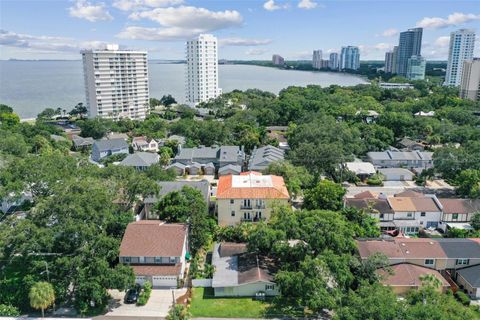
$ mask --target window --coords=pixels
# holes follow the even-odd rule
[[[453,220],[457,220],[458,218],[458,213],[454,213],[453,215],[452,213],[452,218]]]
[[[424,264],[430,266],[434,265],[435,262],[434,259],[425,259],[425,260]]]
[[[384,219],[384,214],[382,212],[380,215],[380,219]]]
[[[176,263],[176,257],[170,257],[170,263]]]
[[[234,204],[234,199],[230,199],[230,204]]]
[[[413,213],[409,212],[408,214],[407,212],[407,216],[408,218],[412,218],[413,217]]]
[[[266,291],[273,290],[275,289],[275,286],[272,284],[267,284],[265,287]]]
[[[231,211],[231,216],[234,217],[235,215],[235,211]]]
[[[456,265],[468,265],[469,263],[469,259],[457,259],[456,261]]]
[[[426,213],[425,212],[421,212],[421,217],[425,217],[426,215]]]
[[[130,263],[130,257],[123,257],[124,264],[125,263]]]
[[[159,264],[162,262],[161,259],[161,257],[155,257],[154,259],[154,263]]]

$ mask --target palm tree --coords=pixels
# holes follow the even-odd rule
[[[50,283],[46,282],[36,282],[31,288],[29,294],[30,303],[31,307],[37,309],[41,309],[42,313],[42,319],[44,316],[44,310],[54,303],[55,299],[55,295],[53,287]]]

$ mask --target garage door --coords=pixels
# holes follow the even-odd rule
[[[146,280],[146,277],[144,276],[136,276],[135,279],[135,283],[138,284],[143,285]]]
[[[177,279],[176,277],[168,276],[153,276],[152,279],[152,283],[153,287],[176,287],[177,285]]]

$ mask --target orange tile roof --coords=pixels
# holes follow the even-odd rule
[[[271,178],[271,186],[241,186],[235,187],[233,184],[234,177],[239,177],[232,175],[228,175],[226,176],[221,176],[219,179],[217,191],[217,199],[289,199],[289,194],[284,182],[283,177],[274,175],[266,176]],[[251,172],[247,173],[242,173],[242,176],[249,176],[249,179],[255,179],[251,176],[261,176],[261,174],[257,172]]]

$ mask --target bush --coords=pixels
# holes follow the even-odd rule
[[[166,317],[166,320],[186,320],[190,319],[190,315],[185,305],[180,304],[176,304],[175,307],[172,306],[169,311]]]
[[[137,305],[141,306],[146,305],[146,304],[148,301],[151,294],[152,289],[152,285],[151,283],[147,281],[144,285],[143,290],[140,294],[138,299],[137,301]]]
[[[20,316],[20,311],[15,307],[10,305],[0,304],[0,316],[6,316],[13,317]]]
[[[466,306],[468,306],[470,303],[470,297],[468,295],[461,291],[457,291],[455,294],[455,298],[462,304]]]
[[[374,174],[369,178],[367,179],[367,183],[368,185],[381,186],[383,185],[383,180],[382,176],[378,174]]]

